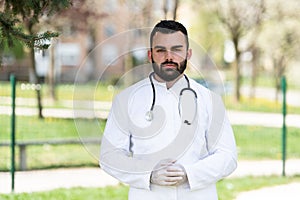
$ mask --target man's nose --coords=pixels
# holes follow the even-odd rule
[[[173,60],[173,56],[174,56],[172,51],[168,51],[170,50],[166,51],[165,55],[165,59],[168,60]]]

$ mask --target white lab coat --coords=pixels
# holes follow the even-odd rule
[[[197,126],[193,139],[180,155],[175,158],[185,169],[189,181],[178,186],[161,186],[150,183],[150,175],[155,163],[149,161],[149,163],[143,155],[154,154],[167,147],[176,139],[178,132],[182,125],[178,107],[179,103],[179,94],[182,88],[187,88],[187,83],[185,79],[181,78],[174,84],[172,88],[167,89],[164,83],[160,83],[154,80],[156,98],[155,102],[155,106],[160,106],[164,109],[166,118],[161,129],[158,134],[154,134],[147,137],[140,138],[133,135],[130,140],[129,134],[131,127],[124,127],[129,119],[123,119],[129,116],[130,120],[136,125],[140,127],[147,127],[151,122],[145,120],[145,114],[151,107],[153,95],[151,85],[149,79],[145,79],[124,90],[114,99],[113,106],[109,115],[103,137],[100,155],[100,164],[102,169],[122,182],[128,184],[130,187],[128,198],[131,200],[139,199],[148,200],[157,200],[161,199],[166,200],[195,200],[199,199],[208,200],[217,200],[216,182],[232,173],[237,166],[237,157],[235,141],[232,129],[226,115],[221,99],[204,87],[190,79],[191,88],[197,92],[197,118],[195,122]],[[129,154],[130,145],[133,152],[133,158]],[[138,166],[142,166],[146,166],[144,171]],[[123,118],[120,123],[119,117]],[[109,143],[108,148],[105,141]]]

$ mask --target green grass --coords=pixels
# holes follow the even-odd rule
[[[278,113],[282,113],[282,103],[260,98],[256,98],[252,99],[248,98],[242,96],[240,102],[236,102],[232,96],[228,95],[224,97],[224,102],[226,109],[231,110],[245,111],[254,112],[259,112]],[[287,106],[287,113],[290,114],[300,114],[300,107],[291,106]]]
[[[275,82],[274,75],[272,74],[261,74],[257,77],[256,81],[256,85],[259,87],[270,87],[274,88],[275,86]],[[294,89],[298,90],[300,89],[300,85],[296,83],[295,82],[295,81],[291,79],[287,76],[287,85],[289,89]],[[245,85],[251,85],[251,77],[242,77],[242,84]]]
[[[63,119],[51,118],[39,119],[36,117],[23,117],[17,116],[16,137],[17,141],[40,140],[76,139],[81,138],[100,138],[105,125],[105,121],[88,119]],[[80,145],[63,145],[55,146],[51,145],[31,146],[27,148],[28,165],[29,169],[35,169],[65,166],[63,167],[74,166],[98,166],[97,158],[99,153],[99,145],[86,146]],[[281,128],[275,128],[252,126],[241,126],[233,126],[239,155],[239,159],[250,160],[277,159],[281,159]],[[287,158],[300,158],[300,146],[298,143],[300,136],[300,128],[287,128]],[[10,116],[0,115],[0,142],[10,142]],[[10,162],[10,149],[7,147],[0,147],[0,170],[5,171],[9,170]],[[18,165],[18,149],[16,149],[17,157],[17,167]]]
[[[0,195],[0,198],[4,200],[11,200],[13,199],[24,200],[75,200],[90,199],[113,200],[126,200],[128,193],[128,186],[121,184],[117,186],[111,186],[103,188],[82,188],[62,189],[58,189],[46,192],[38,192],[30,193],[14,194]],[[226,179],[221,181],[217,183],[218,194],[220,200],[232,200],[241,192],[257,189],[264,187],[269,187],[277,185],[285,184],[293,182],[300,182],[300,177],[282,177],[270,176],[268,177],[247,177],[231,179]]]
[[[42,169],[57,168],[80,167],[98,167],[98,155],[100,151],[100,145],[94,145],[84,146],[80,144],[60,145],[49,145],[45,144],[40,146],[28,146],[26,149],[26,153],[27,169],[31,170],[34,169]],[[0,171],[8,171],[10,168],[10,147],[1,147],[0,150],[1,157],[0,160]],[[19,150],[20,149],[16,148],[16,164],[15,162],[16,169],[20,169],[19,154]]]
[[[62,189],[57,189],[52,191],[46,192],[27,193],[21,194],[0,195],[0,199],[3,200],[10,200],[14,199],[23,200],[78,200],[84,200],[82,199],[91,200],[97,200],[95,199],[104,200],[122,200],[122,199],[126,200],[127,198],[128,191],[128,187],[123,185],[120,185],[115,187],[97,188],[84,188]]]
[[[46,101],[43,106],[46,107],[62,108],[63,107],[73,107],[73,105],[65,106],[64,100],[78,100],[101,101],[111,101],[115,95],[119,92],[119,89],[110,85],[99,84],[95,83],[91,83],[87,84],[76,85],[72,84],[60,84],[56,86],[56,91],[57,101]],[[258,98],[250,99],[246,97],[242,97],[240,102],[235,102],[233,96],[227,94],[224,98],[225,105],[227,109],[236,110],[247,111],[266,112],[281,113],[281,109],[282,107],[281,103],[270,100]],[[23,84],[18,82],[16,90],[17,97],[28,98],[36,98],[36,92],[30,89],[23,90],[21,86]],[[0,82],[0,96],[10,97],[11,93],[11,87],[9,82]],[[49,99],[49,87],[45,83],[42,87],[42,99]],[[293,114],[300,114],[300,107],[296,107],[288,106],[287,112]],[[10,102],[4,103],[0,101],[0,105],[10,105]],[[36,107],[36,104],[28,106],[24,105],[19,106]]]
[[[70,119],[52,118],[48,118],[40,119],[37,117],[32,117],[16,116],[16,140],[34,140],[57,139],[66,139],[82,137],[100,137],[105,125],[105,121],[101,120],[93,119]],[[10,117],[5,115],[0,115],[0,128],[1,126],[0,135],[0,141],[8,141],[10,138]]]
[[[253,126],[233,126],[234,131],[238,150],[240,160],[241,159],[252,160],[275,159],[281,159],[281,153],[282,145],[281,141],[282,137],[282,133],[280,128],[276,128]],[[300,158],[300,147],[298,143],[300,135],[300,128],[287,128],[287,154],[288,158]]]
[[[102,84],[94,83],[87,84],[60,84],[56,86],[55,95],[56,93],[57,100],[93,100],[110,101],[117,90],[111,86]],[[36,98],[36,91],[31,89],[26,89],[23,83],[17,83],[16,88],[16,93],[17,97],[28,98]],[[9,82],[0,82],[0,96],[6,96],[11,97],[11,86]],[[43,98],[50,98],[49,88],[47,84],[42,84],[42,90],[41,88]]]
[[[36,117],[24,117],[18,116],[16,120],[16,141],[37,141],[41,140],[45,141],[52,140],[76,139],[83,138],[100,138],[104,128],[105,121],[88,119],[65,119],[51,118],[39,119]],[[35,146],[29,146],[26,148],[28,169],[38,169],[45,168],[64,167],[87,166],[97,166],[98,162],[97,158],[100,150],[100,145],[88,145],[83,146],[83,144],[69,145],[57,145],[59,146],[45,144],[47,145]],[[10,116],[0,115],[0,142],[10,142]],[[0,147],[0,171],[5,171],[9,170],[10,164],[10,147]],[[18,170],[19,168],[19,149],[16,147],[16,164]]]
[[[265,72],[261,71],[256,77],[256,86],[259,87],[269,87],[274,88],[275,86],[275,81],[274,74],[269,72]],[[289,89],[298,90],[300,89],[300,86],[299,81],[296,81],[290,77],[286,74],[287,84]],[[225,72],[225,76],[227,80],[233,83],[234,83],[235,79],[235,77],[234,72],[233,74],[231,70],[227,70],[223,72]],[[241,82],[243,86],[246,85],[250,86],[252,83],[252,79],[250,76],[242,76],[241,78]]]

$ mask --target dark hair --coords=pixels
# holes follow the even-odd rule
[[[178,31],[182,32],[185,36],[186,38],[187,48],[189,47],[188,34],[186,28],[180,23],[176,21],[172,20],[163,20],[156,24],[152,31],[150,35],[150,46],[152,50],[152,48],[153,38],[156,33],[159,32],[166,34],[170,34]]]

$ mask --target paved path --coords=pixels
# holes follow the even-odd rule
[[[229,176],[229,178],[239,177],[250,176],[248,175],[255,176],[267,176],[276,175],[281,176],[282,174],[282,161],[280,160],[272,160],[252,161],[244,161],[244,160],[238,162],[238,166],[234,173]],[[300,174],[300,159],[291,159],[286,161],[286,167],[285,171],[287,176],[295,175]]]
[[[279,185],[271,187],[267,187],[255,190],[240,193],[236,198],[236,200],[286,200],[300,200],[300,182],[298,183],[294,183],[282,185]],[[238,169],[229,177],[240,177],[249,175],[256,176],[263,176],[278,175],[278,176],[282,175],[282,162],[280,161],[269,160],[269,161],[264,160],[259,162],[251,161],[244,161],[240,162]],[[286,163],[286,176],[296,175],[300,175],[300,160],[288,160]]]
[[[69,169],[60,169],[44,170],[30,171],[16,172],[15,177],[15,193],[30,192],[45,191],[60,188],[83,187],[104,187],[110,185],[116,185],[120,183],[117,180],[108,175],[99,168],[75,168]],[[248,176],[258,176],[281,175],[281,161],[273,161],[240,161],[237,169],[229,178]],[[11,177],[9,172],[1,173],[0,174],[0,193],[11,193]],[[291,175],[300,174],[300,160],[288,160],[286,164],[286,174]],[[261,190],[244,193],[240,193],[238,200],[248,200],[247,198],[258,193],[261,195],[261,198],[252,198],[256,200],[263,199],[269,199],[276,200],[271,198],[262,198]],[[287,188],[291,194],[299,194],[299,188],[292,184],[291,187],[283,186],[283,189],[277,189],[282,187],[277,185],[274,192],[270,193],[276,195],[278,190],[280,193]],[[265,195],[269,193],[270,189],[263,189]]]
[[[255,125],[269,127],[282,127],[283,119],[283,118],[282,114],[272,113],[252,112],[236,111],[228,110],[228,115],[230,122],[234,125]],[[295,127],[300,128],[300,115],[292,114],[288,114],[286,117],[286,125],[289,127]]]
[[[240,193],[237,197],[236,200],[299,200],[300,198],[300,183],[290,183],[292,184],[280,185],[261,189],[247,192]]]
[[[46,170],[28,171],[21,171],[15,173],[15,193],[31,192],[44,191],[60,188],[85,187],[104,187],[110,185],[116,185],[120,182],[108,175],[99,168],[81,168],[65,169],[61,168],[59,169]],[[9,172],[0,172],[0,193],[11,193],[11,176]]]
[[[228,110],[227,112],[229,117],[230,122],[235,125],[251,125],[255,124],[256,125],[268,127],[282,127],[282,115],[278,113],[249,112]],[[107,103],[105,103],[103,109],[81,109],[59,108],[43,108],[43,115],[46,117],[69,118],[106,118],[109,112],[110,105]],[[27,116],[38,115],[38,111],[36,108],[20,107],[16,107],[16,115],[21,116]],[[300,115],[292,114],[288,114],[286,117],[286,123],[288,127],[296,127],[300,128]],[[11,114],[11,108],[7,106],[0,106],[0,114],[4,114],[8,115]]]

